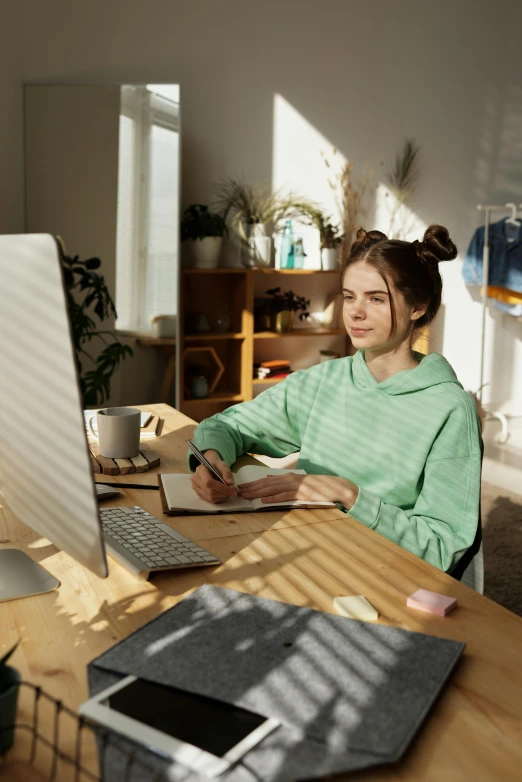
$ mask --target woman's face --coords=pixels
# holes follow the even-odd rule
[[[385,350],[394,348],[403,342],[409,342],[412,322],[423,314],[423,310],[417,310],[407,305],[403,296],[395,287],[392,281],[388,281],[395,308],[396,322],[396,332],[390,337],[391,321],[391,312],[389,296],[384,280],[374,268],[362,260],[349,266],[344,275],[342,291],[344,299],[343,318],[345,326],[355,348],[367,350]]]

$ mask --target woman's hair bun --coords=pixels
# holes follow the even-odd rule
[[[415,243],[418,255],[421,261],[430,264],[437,264],[440,262],[452,260],[457,256],[457,249],[454,243],[450,239],[448,230],[443,226],[434,224],[429,226],[426,230],[422,242]]]
[[[362,228],[359,228],[357,232],[355,241],[352,245],[350,255],[367,250],[379,242],[387,240],[387,236],[380,231],[374,230],[367,232]]]

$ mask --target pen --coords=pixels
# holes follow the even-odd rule
[[[120,488],[131,488],[151,490],[159,490],[159,486],[150,484],[140,484],[120,482],[114,482],[96,481],[96,484],[106,486]]]
[[[225,480],[219,472],[206,458],[199,450],[189,439],[185,439],[184,442],[190,449],[200,463],[207,467],[213,474],[220,482],[228,486],[227,482]]]

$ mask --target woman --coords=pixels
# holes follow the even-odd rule
[[[295,373],[251,401],[233,407],[202,422],[197,428],[193,440],[226,479],[228,486],[218,483],[206,468],[190,460],[193,488],[201,498],[217,503],[236,493],[229,465],[245,452],[281,457],[300,450],[298,464],[308,475],[286,474],[239,485],[240,496],[273,502],[297,499],[332,500],[355,519],[444,571],[451,571],[474,541],[479,517],[481,442],[478,416],[471,396],[465,392],[445,357],[435,352],[425,356],[412,350],[414,335],[433,320],[440,306],[442,286],[438,263],[454,259],[458,253],[445,228],[434,224],[427,229],[422,242],[389,241],[382,232],[360,230],[341,274],[344,324],[357,351],[354,356],[328,361]]]

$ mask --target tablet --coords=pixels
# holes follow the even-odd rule
[[[209,776],[217,776],[226,770],[279,725],[278,721],[212,698],[192,694],[183,690],[133,676],[128,676],[82,704],[77,711],[82,715],[194,770],[202,772]]]

